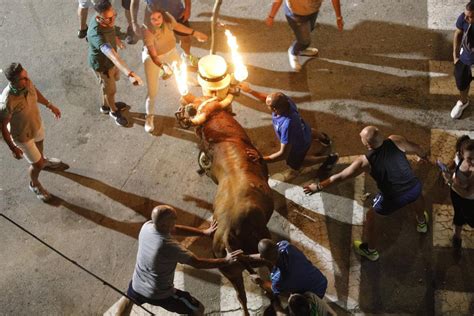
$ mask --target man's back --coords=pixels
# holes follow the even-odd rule
[[[148,298],[157,299],[162,299],[170,296],[174,294],[174,287],[173,285],[174,275],[177,263],[187,263],[191,258],[193,254],[184,248],[169,235],[162,234],[156,230],[152,222],[150,221],[143,225],[139,235],[139,242],[136,265],[132,280],[133,288],[136,292]]]

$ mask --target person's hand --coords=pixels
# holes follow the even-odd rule
[[[51,112],[53,113],[56,119],[60,119],[61,117],[61,113],[60,109],[55,106],[51,104],[50,107]]]
[[[207,41],[208,37],[207,35],[201,32],[197,31],[195,31],[193,35],[199,42],[203,42]]]
[[[251,159],[249,160],[256,162],[262,158],[260,154],[257,150],[249,148],[247,148],[246,151],[247,157]]]
[[[186,21],[188,21],[191,15],[191,9],[189,7],[185,7],[184,11],[181,16],[181,20],[185,22]]]
[[[243,251],[241,249],[234,251],[230,253],[229,253],[227,249],[226,250],[226,254],[227,252],[225,259],[227,262],[228,263],[233,263],[237,261],[239,257],[243,254]]]
[[[336,21],[337,23],[337,27],[339,31],[343,31],[344,23],[343,17],[341,15],[339,18],[338,16]]]
[[[121,49],[125,49],[126,46],[125,45],[117,36],[116,41],[117,48]]]
[[[274,17],[269,16],[267,17],[265,22],[268,27],[272,27],[274,22]]]
[[[214,219],[211,224],[207,229],[203,230],[203,234],[207,236],[211,237],[217,229],[218,225],[218,224],[217,220]]]
[[[250,274],[250,278],[253,283],[260,286],[263,282],[263,281],[258,274]]]
[[[12,155],[13,153],[14,158],[18,160],[23,158],[23,152],[19,147],[15,146],[12,150]]]
[[[457,64],[458,60],[459,62],[459,57],[454,57],[453,60],[454,64]]]
[[[320,183],[312,183],[303,187],[304,193],[308,195],[311,195],[318,192],[322,191],[322,188]]]
[[[247,93],[251,93],[249,92],[253,89],[251,89],[249,83],[245,82],[242,82],[238,85],[241,90]]]
[[[425,156],[417,156],[417,162],[420,163],[427,163],[429,162],[429,158],[428,154],[423,155]]]
[[[138,75],[133,72],[129,72],[131,73],[128,76],[129,80],[132,84],[136,86],[139,85],[143,85],[143,81],[142,80]]]

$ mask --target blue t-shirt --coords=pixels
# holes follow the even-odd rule
[[[461,44],[460,55],[460,59],[463,64],[468,65],[470,66],[474,64],[474,51],[470,51],[464,47],[463,42],[465,41],[465,37],[470,25],[465,19],[465,15],[463,12],[458,18],[456,23],[456,27],[461,30],[463,31],[463,39]],[[470,33],[473,38],[472,42],[474,43],[474,29],[470,31]]]
[[[147,4],[148,5],[152,5],[157,6],[171,14],[178,22],[184,11],[184,6],[181,0],[144,0]]]
[[[292,245],[288,241],[284,240],[277,243],[279,255],[276,265],[272,270],[271,275],[272,287],[272,291],[277,295],[283,292],[292,293],[298,293],[311,292],[322,298],[324,297],[327,287],[327,280],[320,270],[313,265],[299,249]]]
[[[282,144],[290,144],[291,148],[286,162],[291,167],[295,169],[299,169],[310,146],[312,141],[311,128],[301,117],[298,112],[296,105],[291,99],[287,97],[290,105],[289,113],[284,115],[277,115],[272,112],[272,120],[274,129],[277,136]]]

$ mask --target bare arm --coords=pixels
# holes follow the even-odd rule
[[[319,183],[312,183],[303,187],[305,193],[310,194],[318,192],[328,187],[339,183],[348,179],[353,178],[364,172],[370,172],[370,165],[366,157],[362,155],[357,158],[352,164],[339,173],[331,176],[324,180]]]
[[[336,20],[339,32],[340,31],[344,30],[343,29],[344,24],[343,19],[341,12],[341,9],[340,0],[332,0],[333,9],[334,9],[336,17]]]
[[[171,233],[183,236],[206,236],[210,237],[214,233],[217,228],[217,221],[214,220],[211,224],[207,229],[201,229],[194,227],[182,225],[175,225],[174,229],[175,230]]]
[[[38,102],[42,104],[52,112],[57,119],[59,119],[61,116],[61,111],[42,95],[42,93],[36,88],[35,87],[38,100]]]
[[[7,126],[9,123],[11,119],[11,115],[2,120],[1,123],[1,130],[3,138],[12,152],[13,152],[16,147],[16,146],[13,141],[10,133]]]
[[[460,29],[456,28],[453,38],[453,60],[455,64],[459,59],[460,50],[460,46],[462,38],[463,31]]]
[[[226,258],[200,258],[193,255],[190,260],[186,264],[198,269],[207,269],[220,268],[237,261],[237,258],[243,254],[242,250],[238,250],[227,254]]]
[[[274,19],[280,8],[283,0],[274,0],[270,11],[266,19],[266,24],[271,27],[273,24]]]
[[[266,97],[267,99],[268,94],[256,91],[250,88],[249,84],[247,82],[243,82],[239,84],[239,86],[243,92],[249,93],[250,94],[259,100],[263,102],[266,102]]]
[[[291,147],[291,144],[285,144],[281,143],[280,145],[280,149],[276,152],[267,156],[264,156],[263,159],[264,160],[267,162],[274,162],[279,161],[285,159],[288,155],[289,151]]]
[[[184,10],[182,18],[183,18],[183,21],[188,21],[191,15],[191,0],[185,0],[184,3]]]
[[[140,0],[131,0],[131,4],[130,6],[132,25],[135,33],[137,33],[139,29],[137,16],[138,14],[139,8],[139,4]]]
[[[428,152],[421,147],[421,146],[417,144],[407,140],[405,137],[398,135],[390,135],[388,138],[392,140],[399,149],[407,154],[415,154],[421,159],[426,160],[428,156]]]
[[[207,40],[207,35],[201,32],[195,30],[184,25],[180,23],[176,23],[173,29],[176,31],[190,35],[196,38],[198,41],[203,42]]]

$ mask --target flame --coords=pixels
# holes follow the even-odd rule
[[[225,34],[227,37],[227,42],[231,50],[232,59],[234,66],[234,78],[238,81],[244,81],[248,76],[248,71],[246,66],[244,65],[243,60],[241,55],[238,51],[238,46],[236,38],[229,30],[225,30]]]
[[[175,78],[180,94],[184,96],[185,95],[189,92],[187,84],[187,67],[186,63],[184,59],[182,59],[180,66],[175,60],[172,64],[172,68],[175,75]]]

